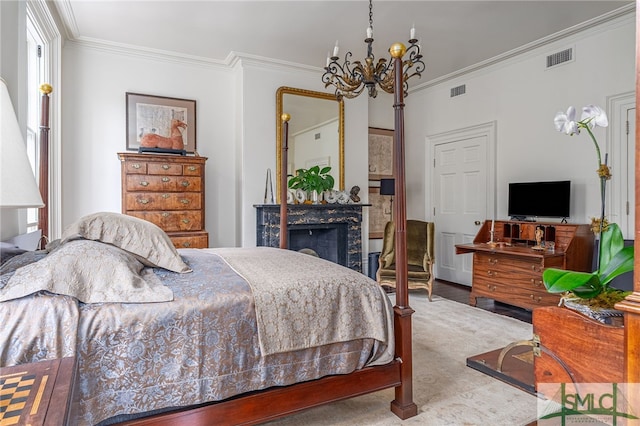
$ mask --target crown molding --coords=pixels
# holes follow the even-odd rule
[[[453,80],[502,63],[516,57],[533,52],[540,48],[561,40],[567,39],[575,35],[584,33],[590,30],[601,31],[604,24],[616,25],[621,21],[627,19],[635,19],[635,2],[614,10],[610,12],[592,19],[542,38],[486,60],[461,69],[454,72],[431,80],[415,86],[408,91],[411,93],[433,87],[448,81]]]

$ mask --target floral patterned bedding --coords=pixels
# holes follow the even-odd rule
[[[250,391],[315,379],[330,374],[346,374],[370,364],[390,362],[393,352],[393,330],[389,324],[392,314],[389,299],[373,295],[374,281],[357,282],[369,296],[374,310],[385,316],[384,338],[360,338],[348,341],[336,341],[304,349],[262,355],[252,286],[213,250],[190,250],[179,252],[194,272],[181,274],[154,267],[155,274],[173,291],[174,301],[154,303],[81,303],[70,297],[41,292],[18,299],[0,303],[0,365],[4,366],[74,355],[78,358],[78,370],[71,422],[79,425],[97,424],[115,416],[130,415],[223,399]],[[290,252],[296,268],[305,271],[299,254]],[[363,316],[355,315],[356,322],[364,321]],[[326,269],[326,275],[331,276],[333,271]],[[345,310],[336,309],[340,316]],[[283,323],[293,319],[284,317]]]

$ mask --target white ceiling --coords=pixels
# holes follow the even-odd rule
[[[327,54],[339,39],[341,58],[347,50],[354,52],[354,59],[362,59],[366,55],[365,32],[369,19],[368,1],[212,1],[204,0],[196,1],[54,0],[69,37],[78,40],[90,40],[155,49],[222,62],[227,61],[231,52],[268,58],[320,68],[324,66]],[[386,50],[395,41],[408,41],[410,27],[414,25],[428,66],[420,82],[430,81],[489,59],[633,3],[629,1],[409,1],[377,0],[373,2],[374,54],[379,58],[388,56]]]

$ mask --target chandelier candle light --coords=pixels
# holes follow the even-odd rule
[[[394,61],[388,61],[384,58],[378,60],[378,64],[374,64],[375,58],[373,51],[373,20],[372,1],[369,0],[369,26],[366,30],[367,55],[363,63],[359,61],[351,62],[352,52],[346,52],[343,64],[338,63],[339,46],[337,40],[332,55],[327,57],[325,71],[322,77],[325,87],[335,86],[335,93],[337,98],[354,98],[360,95],[366,88],[370,97],[376,98],[377,94],[376,85],[389,94],[394,92]],[[409,46],[406,50],[406,56],[402,63],[402,69],[397,71],[402,72],[404,93],[406,96],[408,89],[408,80],[416,74],[419,78],[425,67],[415,33],[415,28],[411,27],[410,34]]]

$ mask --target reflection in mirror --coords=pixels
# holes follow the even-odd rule
[[[333,94],[312,91],[287,87],[281,87],[277,90],[276,99],[276,155],[277,159],[276,176],[276,202],[280,203],[280,196],[282,140],[282,124],[281,117],[282,113],[287,113],[292,117],[289,121],[288,155],[287,174],[292,176],[297,169],[307,169],[316,165],[332,167],[330,174],[335,178],[335,189],[344,190],[344,101],[338,101]]]

